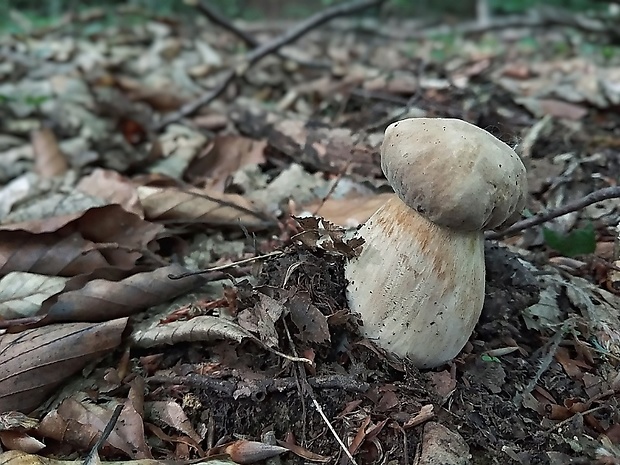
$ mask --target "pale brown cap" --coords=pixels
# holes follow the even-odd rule
[[[507,226],[516,220],[520,211],[524,208],[527,191],[526,171],[521,159],[509,146],[486,131],[463,120],[435,118],[410,118],[391,124],[386,130],[381,152],[381,163],[384,174],[401,200],[432,222],[446,227],[463,230],[481,230]]]

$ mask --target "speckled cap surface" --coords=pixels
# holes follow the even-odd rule
[[[512,148],[483,129],[459,119],[427,118],[410,118],[391,124],[386,130],[381,150],[381,163],[384,174],[401,200],[431,221],[442,226],[462,230],[480,230],[506,227],[517,219],[520,211],[524,208],[527,191],[526,171],[522,161]]]

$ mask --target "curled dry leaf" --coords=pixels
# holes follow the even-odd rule
[[[89,362],[98,358],[119,345],[121,341],[121,337],[128,320],[124,318],[100,324],[81,323],[50,326],[26,330],[16,334],[4,334],[0,340],[0,412],[12,410],[28,412],[37,407],[41,401],[62,382],[81,369]]]
[[[312,304],[312,299],[308,292],[297,292],[286,300],[285,305],[289,311],[293,322],[299,331],[299,337],[305,342],[311,342],[320,344],[325,343],[330,341],[329,329],[326,316],[322,314],[318,308]]]
[[[79,401],[74,398],[68,398],[63,401],[57,409],[49,413],[42,419],[37,432],[44,437],[71,444],[83,451],[92,449],[101,434],[108,424],[117,404],[113,402],[104,406],[96,404],[88,400]],[[106,444],[124,453],[132,459],[153,458],[146,442],[142,417],[137,413],[130,400],[126,400],[118,420],[107,439]]]
[[[153,221],[174,221],[181,222],[202,223],[212,226],[246,227],[252,229],[263,228],[273,225],[273,221],[266,217],[255,204],[240,195],[232,194],[224,194],[211,191],[184,191],[174,188],[160,188],[143,186],[138,188],[138,193],[147,218]]]
[[[31,135],[31,140],[33,147],[35,162],[35,171],[43,178],[49,178],[63,174],[68,170],[68,163],[65,156],[61,151],[55,134],[48,128],[43,128],[34,131]]]
[[[201,443],[201,438],[196,432],[187,416],[181,406],[173,400],[167,401],[159,401],[149,402],[145,405],[148,419],[162,425],[166,425],[186,435],[197,443]]]
[[[5,448],[11,450],[17,450],[29,453],[35,453],[46,447],[46,444],[34,438],[27,433],[15,431],[0,431],[0,440]]]
[[[239,440],[231,443],[221,445],[208,450],[207,455],[212,455],[227,454],[235,463],[242,464],[248,464],[271,458],[279,455],[289,450],[280,446],[267,444],[262,442],[243,440]]]
[[[52,276],[71,276],[91,272],[97,269],[111,265],[97,248],[94,242],[84,239],[78,231],[67,235],[56,233],[45,233],[39,234],[17,230],[15,231],[0,231],[0,276],[11,272],[20,271]],[[123,262],[114,264],[119,265]]]
[[[64,288],[67,278],[20,272],[12,272],[0,279],[0,317],[5,320],[32,316],[39,310],[41,303]]]
[[[184,321],[176,321],[163,325],[158,325],[148,328],[135,330],[131,337],[134,346],[138,347],[147,348],[162,345],[170,345],[182,342],[195,342],[199,341],[204,342],[224,339],[240,343],[246,338],[255,339],[253,335],[234,322],[218,317],[205,315],[207,316],[200,316]]]
[[[120,205],[106,205],[108,206],[95,207],[72,214],[19,223],[12,223],[0,225],[0,230],[22,230],[37,233],[55,232],[60,230],[64,233],[78,231],[86,238],[95,242],[102,242],[106,243],[115,242],[126,246],[130,244],[139,245],[147,243],[150,239],[145,242],[143,235],[154,237],[154,233],[158,232],[163,228],[145,221],[137,215],[126,211]]]
[[[86,263],[79,262],[78,250],[67,251],[66,248],[78,247],[80,255],[89,252],[89,246],[98,251],[110,265],[125,268],[131,268],[147,246],[164,227],[145,221],[137,215],[127,212],[119,204],[101,207],[91,208],[85,212],[23,223],[13,223],[0,226],[0,232],[13,231],[16,236],[7,233],[7,237],[14,241],[14,245],[27,243],[32,239],[36,245],[38,239],[16,233],[20,231],[36,234],[57,232],[60,237],[53,236],[42,239],[46,245],[62,244],[63,250],[59,250],[48,259],[44,254],[45,248],[32,246],[32,256],[22,260],[14,255],[15,251],[10,249],[6,252],[9,258],[16,263],[9,271],[35,271],[41,274],[57,274],[52,271],[62,270],[66,267],[71,269],[73,273],[90,272],[94,264],[92,256]],[[28,268],[28,260],[37,261],[37,267],[33,269]],[[45,270],[45,262],[52,260],[51,271]],[[72,240],[60,239],[70,236]],[[68,253],[68,258],[64,257],[62,253]],[[78,261],[79,267],[73,262]],[[77,232],[78,236],[71,236]]]
[[[83,287],[55,296],[43,303],[40,314],[46,314],[45,322],[71,321],[103,321],[132,315],[144,309],[164,302],[192,290],[204,282],[204,278],[197,275],[171,280],[168,275],[178,275],[188,271],[179,265],[170,265],[149,272],[137,273],[117,282],[101,279],[95,279],[86,283]]]

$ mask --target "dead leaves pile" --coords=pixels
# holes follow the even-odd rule
[[[282,249],[293,240],[340,258],[353,255],[360,244],[334,225],[353,227],[365,221],[391,194],[383,181],[378,156],[383,130],[390,121],[410,116],[454,116],[490,126],[508,143],[525,136],[524,156],[541,209],[565,197],[564,183],[587,173],[582,189],[611,182],[606,162],[620,143],[613,135],[581,153],[544,153],[535,140],[551,127],[562,133],[577,134],[592,117],[603,127],[614,122],[606,111],[619,105],[618,67],[582,59],[533,61],[518,41],[506,40],[493,49],[458,38],[458,53],[450,53],[445,42],[423,39],[394,41],[381,34],[360,41],[352,28],[334,25],[329,34],[314,33],[282,50],[285,59],[270,54],[208,107],[160,126],[161,119],[215,87],[237,60],[242,41],[197,19],[198,28],[188,35],[178,22],[147,18],[130,28],[115,25],[95,34],[85,28],[97,15],[76,16],[71,37],[61,26],[42,35],[0,37],[0,328],[0,440],[6,449],[16,449],[2,460],[53,465],[53,460],[32,455],[46,447],[53,453],[91,450],[119,407],[121,412],[100,452],[105,458],[129,458],[148,463],[154,457],[228,457],[238,463],[249,463],[292,451],[306,460],[329,461],[291,441],[232,439],[224,444],[214,441],[212,424],[190,421],[185,412],[195,410],[199,401],[186,392],[169,401],[149,400],[145,377],[177,374],[163,367],[164,351],[132,360],[130,351],[188,342],[251,343],[281,360],[305,363],[310,371],[317,354],[331,350],[335,331],[354,326],[341,301],[342,287],[327,295],[316,292],[331,281],[322,272],[300,273],[313,264],[311,258],[284,254],[271,271],[282,279],[276,285],[236,281],[256,270],[226,270],[229,263]],[[348,446],[353,455],[376,440],[387,424],[351,403],[341,414],[356,419]],[[562,402],[539,390],[528,399],[537,411],[552,409],[556,420],[589,408],[593,403]],[[557,360],[572,377],[585,382],[589,364],[558,351]],[[487,80],[508,99],[479,101],[478,81]],[[386,388],[374,399],[386,412],[399,403],[395,391]],[[421,413],[405,420],[407,429],[430,419],[429,406],[415,406]],[[617,204],[595,218],[608,226],[619,220]],[[209,275],[169,278],[202,268],[223,266]],[[123,354],[105,370],[93,363],[112,353]],[[554,121],[534,134],[536,119],[548,117]],[[212,284],[209,280],[233,277],[233,285]],[[85,374],[61,391],[62,384],[79,372]],[[506,63],[506,58],[524,54],[528,61]],[[250,387],[232,391],[241,397],[253,394]],[[222,367],[202,366],[203,373],[211,375]],[[34,412],[40,423],[15,412]],[[281,349],[299,347],[298,355]]]

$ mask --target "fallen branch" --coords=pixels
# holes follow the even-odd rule
[[[314,15],[280,35],[247,53],[242,63],[236,67],[230,69],[224,76],[222,80],[215,88],[182,107],[177,111],[164,118],[156,125],[158,130],[193,113],[203,106],[211,102],[224,92],[229,85],[237,78],[242,76],[254,65],[266,56],[277,51],[282,47],[296,40],[310,31],[335,18],[352,14],[374,7],[382,5],[387,0],[359,0],[332,6]]]
[[[592,204],[605,200],[615,198],[620,198],[620,186],[612,186],[595,191],[583,197],[556,209],[539,213],[529,218],[516,222],[510,227],[502,231],[496,232],[492,231],[485,234],[485,237],[489,239],[498,239],[506,237],[528,228],[547,222],[553,219],[584,208]]]
[[[261,44],[254,36],[239,28],[216,10],[205,0],[199,0],[195,7],[208,19],[214,24],[230,32],[239,38],[248,46],[252,48],[259,47]],[[330,64],[304,60],[290,55],[283,52],[277,51],[276,53],[280,58],[291,61],[303,66],[313,68],[329,68]]]

